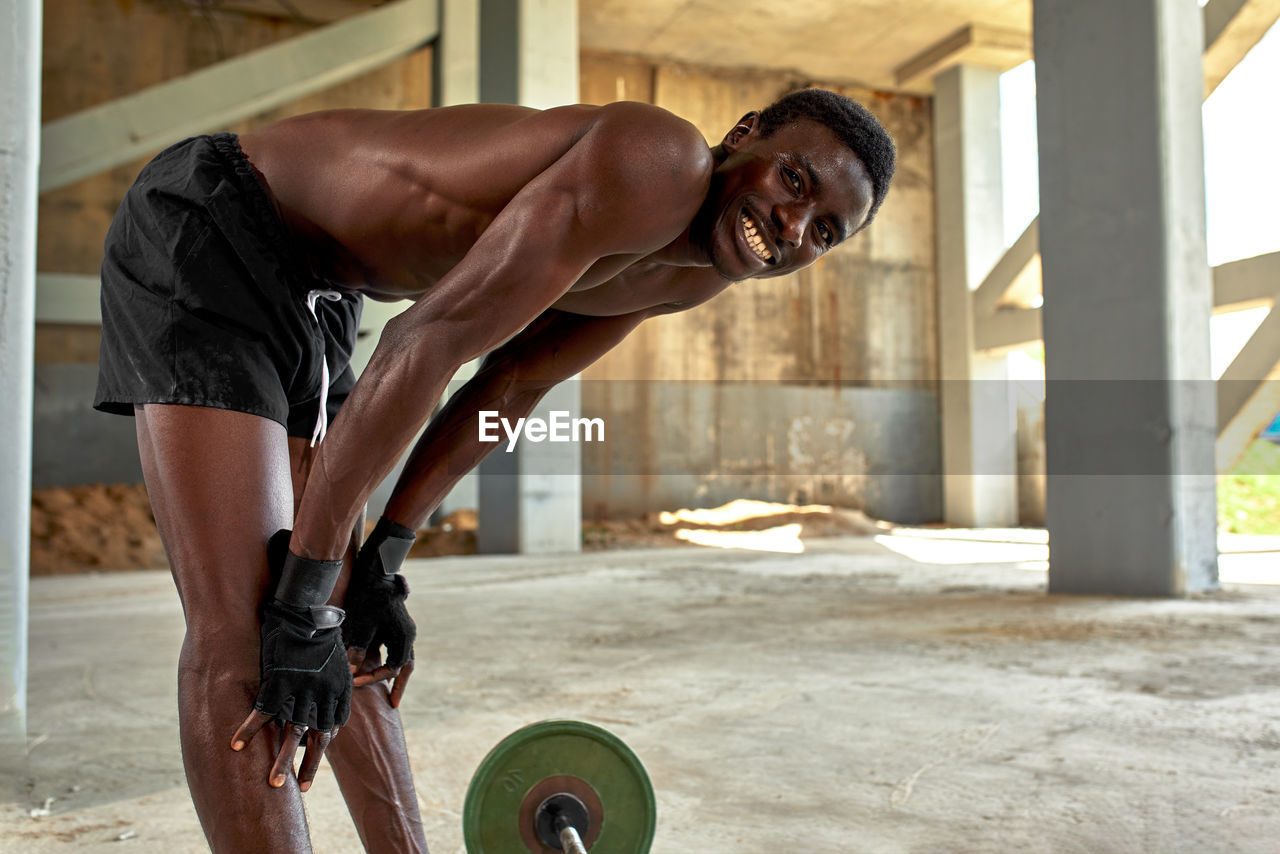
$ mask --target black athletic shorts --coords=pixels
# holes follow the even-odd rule
[[[102,337],[95,409],[132,416],[134,404],[185,404],[240,411],[269,418],[285,426],[289,435],[311,438],[317,425],[325,369],[330,377],[325,418],[331,422],[355,381],[350,364],[363,301],[359,294],[337,292],[311,274],[308,263],[294,252],[288,233],[233,133],[189,138],[170,147],[145,166],[119,206],[107,236],[101,277]],[[312,297],[315,314],[308,307],[309,293],[328,292],[328,297]]]

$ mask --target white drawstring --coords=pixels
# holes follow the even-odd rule
[[[327,352],[322,351],[322,381],[319,402],[319,411],[311,442],[311,447],[315,447],[318,442],[323,440],[327,431],[327,401],[329,386],[329,374],[327,362]],[[343,298],[339,291],[324,289],[315,289],[308,292],[306,300],[308,308],[319,328],[319,322],[316,310],[316,301],[321,298],[331,301],[339,301]]]

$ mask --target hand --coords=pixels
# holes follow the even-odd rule
[[[414,666],[413,660],[405,663],[397,672],[383,665],[380,655],[376,649],[368,651],[350,649],[347,654],[353,677],[353,683],[356,688],[372,685],[385,680],[394,679],[388,695],[388,701],[393,708],[398,708]]]
[[[406,580],[397,572],[414,540],[414,532],[384,518],[380,520],[358,553],[345,601],[348,616],[343,626],[343,635],[348,648],[348,661],[356,688],[383,680],[394,680],[389,699],[392,707],[398,707],[413,668],[413,644],[417,627],[404,606],[409,590]],[[386,663],[377,666],[379,647],[386,648]],[[370,659],[376,666],[365,666]]]
[[[231,748],[239,752],[269,721],[281,722],[283,738],[267,780],[275,788],[283,785],[301,741],[306,738],[307,746],[298,778],[302,792],[310,787],[323,752],[349,716],[352,681],[346,664],[340,630],[344,616],[342,609],[322,604],[305,604],[306,599],[325,601],[331,592],[341,561],[307,561],[287,553],[288,532],[279,532],[269,549],[274,577],[280,569],[275,598],[263,610],[261,633],[261,682],[253,710],[233,735]],[[280,549],[281,533],[286,548]]]

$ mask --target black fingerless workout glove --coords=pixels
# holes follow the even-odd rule
[[[341,567],[341,561],[316,561],[298,557],[287,550],[291,531],[282,530],[272,537],[269,548],[272,576],[275,581],[275,597],[263,607],[261,631],[261,681],[254,708],[279,720],[325,731],[346,723],[349,718],[352,683],[341,635],[344,610],[326,605]]]
[[[409,589],[404,576],[397,574],[415,539],[415,532],[382,517],[359,551],[345,601],[348,615],[343,627],[343,635],[348,647],[368,650],[386,646],[386,665],[397,669],[413,659],[413,643],[416,636],[416,626],[404,606]]]

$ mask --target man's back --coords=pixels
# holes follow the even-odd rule
[[[599,107],[578,105],[543,111],[507,105],[475,105],[407,112],[348,110],[317,113],[286,120],[241,137],[241,147],[267,183],[281,216],[317,275],[339,285],[386,298],[415,297],[455,266],[510,201],[601,126],[644,128],[635,138],[638,150],[598,150],[570,165],[573,181],[583,187],[608,183],[619,169],[642,173],[653,181],[653,160],[666,160],[668,174],[682,176],[690,199],[704,196],[711,169],[708,147],[689,123],[659,108],[634,102]],[[590,285],[608,278],[638,258],[620,259],[607,276],[596,275]],[[637,221],[656,217],[653,210],[635,210]],[[549,242],[562,236],[547,234]]]

